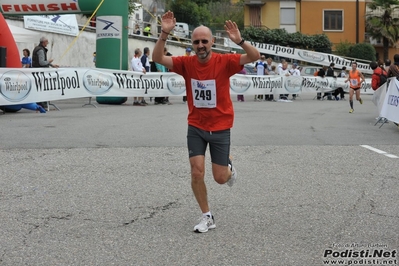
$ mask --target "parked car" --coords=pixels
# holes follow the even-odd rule
[[[257,73],[255,69],[254,70],[254,65],[249,64],[245,64],[247,65],[244,65],[244,67],[247,73],[247,75],[257,75]]]
[[[301,67],[301,76],[314,76],[314,73],[319,70],[319,69],[323,67],[321,66],[305,66]]]

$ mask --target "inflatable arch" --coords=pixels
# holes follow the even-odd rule
[[[34,15],[57,14],[85,14],[90,15],[99,7],[96,15],[97,19],[96,28],[96,68],[103,68],[123,70],[128,70],[128,22],[129,4],[128,0],[0,0],[0,11],[5,15]],[[120,100],[122,104],[128,98]],[[104,98],[100,103],[107,103]],[[110,99],[114,104],[116,99]],[[17,49],[18,57],[19,59],[19,53]],[[82,46],[82,50],[86,49]],[[19,60],[18,65],[21,66]]]

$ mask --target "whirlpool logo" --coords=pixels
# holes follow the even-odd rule
[[[302,87],[302,77],[298,76],[291,76],[287,78],[284,83],[284,86],[287,91],[291,93],[297,93],[301,91]]]
[[[234,76],[230,78],[230,89],[237,93],[242,93],[248,90],[251,85],[251,82],[249,78],[244,76],[240,77],[236,77]]]
[[[179,75],[171,75],[173,76],[169,76],[167,80],[167,87],[170,92],[175,95],[179,95],[185,92],[186,88],[185,83],[185,81],[183,77]]]
[[[106,73],[97,71],[95,70],[89,70],[84,74],[83,79],[83,84],[86,90],[90,93],[94,95],[101,95],[109,91],[113,85],[113,82],[111,76]]]
[[[4,73],[0,80],[0,94],[4,96],[8,100],[12,102],[18,102],[26,98],[29,94],[31,90],[32,85],[31,81],[27,75],[20,71],[16,70],[12,70]]]

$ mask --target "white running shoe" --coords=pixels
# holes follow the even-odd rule
[[[237,172],[235,168],[232,164],[231,158],[230,160],[229,158],[229,162],[228,166],[229,166],[232,173],[230,178],[227,182],[228,186],[232,187],[236,181],[237,177]]]
[[[200,220],[199,224],[197,224],[194,228],[194,232],[199,233],[204,233],[208,231],[210,229],[215,229],[216,227],[216,226],[213,215],[212,217],[211,217],[207,215],[201,217]]]

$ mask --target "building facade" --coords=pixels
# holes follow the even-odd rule
[[[383,53],[382,42],[379,40],[370,39],[366,32],[366,20],[367,4],[372,0],[267,0],[245,0],[244,25],[247,26],[261,27],[267,29],[284,28],[290,33],[299,31],[304,34],[312,35],[317,34],[326,34],[334,46],[342,42],[357,43],[369,42],[374,46],[377,52],[377,57],[382,59]],[[389,48],[389,58],[392,59],[394,54],[399,53],[396,46]]]

